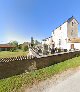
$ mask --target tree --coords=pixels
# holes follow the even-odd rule
[[[37,45],[41,43],[37,40],[35,40],[35,45]]]
[[[22,44],[19,44],[18,47],[18,49],[22,49]]]
[[[12,51],[16,51],[14,50],[18,49],[18,42],[16,41],[13,41],[9,42],[9,44],[14,46],[16,47],[10,50]]]
[[[31,38],[31,45],[33,48],[34,44],[34,40],[32,36]]]
[[[27,51],[28,49],[28,45],[23,45],[22,47],[23,51]]]
[[[16,41],[13,41],[9,42],[9,44],[14,46],[17,47],[18,47],[18,42]]]

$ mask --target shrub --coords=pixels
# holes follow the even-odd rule
[[[54,54],[55,53],[55,49],[51,49],[51,54]]]
[[[58,52],[61,52],[61,49],[59,47]]]
[[[67,49],[64,49],[64,52],[67,52]]]
[[[27,45],[23,45],[22,47],[23,51],[27,51],[28,50],[28,46]]]
[[[14,48],[11,48],[10,51],[13,52],[17,49]]]

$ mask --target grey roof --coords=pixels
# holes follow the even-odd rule
[[[72,19],[75,19],[77,21],[78,25],[80,23],[73,17],[75,16],[73,16],[69,18],[64,22],[63,23],[63,24],[57,27],[56,28],[56,29],[63,25],[66,21],[67,22],[69,23]],[[53,29],[52,33],[54,31]]]
[[[76,20],[79,25],[79,22],[73,17],[75,16],[70,17],[67,21],[67,22],[71,22],[74,18]]]
[[[63,24],[57,27],[56,29],[63,25],[65,22],[68,22],[68,23],[74,19],[75,19],[79,25],[79,22],[74,17],[74,16],[71,17],[67,19],[67,21],[64,22]],[[46,39],[48,39],[47,37],[46,39],[43,39],[43,41],[46,41]],[[54,30],[52,32],[54,32]],[[49,37],[49,38],[51,38]]]

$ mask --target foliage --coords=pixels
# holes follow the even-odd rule
[[[23,51],[28,51],[28,46],[27,45],[23,45],[22,47]]]
[[[11,48],[10,51],[13,52],[17,49],[15,48]]]
[[[18,47],[18,49],[22,49],[22,44],[19,44]]]
[[[9,44],[14,46],[17,47],[18,47],[18,42],[16,41],[13,41],[9,42]]]
[[[32,36],[31,38],[31,45],[33,48],[34,44],[34,40]]]
[[[64,49],[64,52],[67,52],[67,49]]]
[[[53,49],[55,48],[51,49],[51,54],[54,54],[55,53],[55,49]]]
[[[34,72],[26,73],[19,75],[4,79],[0,80],[0,92],[18,92],[22,86],[24,89],[24,85],[26,85],[26,87],[31,86],[29,85],[33,85],[33,83],[36,83],[34,82],[39,81],[47,79],[47,78],[52,76],[58,73],[60,73],[70,68],[74,68],[80,66],[80,56],[78,57],[76,57],[72,59],[68,60],[65,61],[51,66],[49,67],[44,68],[39,70],[37,70]],[[23,92],[22,90],[21,92]]]
[[[37,45],[41,43],[37,40],[35,40],[35,45]]]
[[[60,49],[59,47],[58,52],[61,52],[61,48]]]

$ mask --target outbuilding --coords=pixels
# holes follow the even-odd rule
[[[8,44],[0,44],[0,51],[8,51],[13,48],[15,48],[15,46]]]

